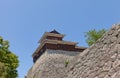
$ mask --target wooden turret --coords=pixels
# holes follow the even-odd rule
[[[35,61],[44,53],[46,49],[58,50],[71,51],[77,52],[81,52],[86,49],[85,47],[81,47],[75,46],[78,44],[76,42],[64,41],[63,39],[65,35],[63,34],[61,34],[55,30],[54,30],[50,32],[45,32],[42,37],[39,41],[40,45],[33,54],[32,57],[33,55],[33,62],[37,62]]]

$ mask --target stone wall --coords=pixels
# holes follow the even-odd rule
[[[67,76],[67,67],[71,64],[69,63],[73,63],[70,61],[74,59],[72,58],[77,55],[79,55],[77,54],[81,52],[64,51],[60,50],[53,50],[47,49],[41,57],[40,57],[29,71],[27,77],[28,78],[62,78]]]
[[[56,50],[46,50],[46,51],[37,61],[33,66],[29,72],[28,74],[28,78],[120,78],[120,26],[118,23],[117,25],[113,25],[111,29],[105,34],[104,34],[102,38],[98,40],[98,41],[83,52],[79,54],[78,54],[79,52],[74,55],[75,52],[71,52]],[[68,61],[69,63],[67,67],[65,66]]]
[[[117,25],[113,25],[111,29],[100,39],[93,45],[91,46],[83,52],[77,57],[74,58],[76,59],[72,61],[76,61],[70,66],[68,76],[65,78],[120,78],[120,26],[119,24]]]

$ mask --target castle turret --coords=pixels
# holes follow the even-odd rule
[[[34,64],[33,65],[29,71],[27,75],[27,78],[62,78],[66,76],[67,74],[67,70],[66,70],[72,62],[72,61],[76,55],[77,55],[84,51],[83,50],[87,49],[85,47],[81,47],[77,46],[77,43],[75,42],[67,41],[63,40],[63,39],[65,35],[58,32],[59,31],[54,30],[53,31],[47,32],[45,32],[39,41],[39,45],[40,44],[36,50],[33,54],[33,56],[32,54]]]
[[[45,32],[42,37],[39,41],[40,45],[33,54],[32,57],[33,55],[33,62],[37,62],[35,61],[44,53],[46,49],[58,50],[71,51],[77,52],[80,51],[81,52],[85,49],[87,48],[75,46],[78,44],[76,42],[64,41],[63,39],[65,35],[64,34],[60,34],[58,31],[54,30],[50,32]]]

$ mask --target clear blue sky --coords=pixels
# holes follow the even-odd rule
[[[5,39],[10,41],[10,50],[14,52],[18,57],[19,55],[20,65],[18,69],[19,74],[19,78],[24,78],[24,76],[32,65],[32,58],[31,56],[33,52],[34,52],[38,45],[38,41],[41,37],[44,32],[46,31],[50,31],[54,29],[55,29],[61,33],[66,34],[65,40],[79,42],[79,44],[77,45],[83,46],[87,46],[86,41],[85,43],[84,33],[89,30],[92,29],[101,29],[103,28],[108,29],[110,28],[112,24],[119,23],[120,21],[120,0],[0,0],[0,35]]]

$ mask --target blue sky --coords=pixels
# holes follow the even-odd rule
[[[92,29],[96,29],[98,30],[103,28],[108,29],[110,28],[112,24],[119,23],[120,21],[120,7],[119,9],[120,0],[0,0],[0,34],[5,40],[9,40],[10,42],[10,50],[14,52],[18,57],[19,55],[20,65],[18,69],[19,74],[19,78],[24,78],[24,76],[32,65],[33,64],[31,55],[34,52],[38,45],[38,41],[41,37],[44,32],[48,31],[48,32],[54,29],[55,29],[61,33],[66,34],[66,38],[65,36],[64,40],[79,42],[79,44],[77,45],[83,46],[87,46],[84,35],[87,31]]]

